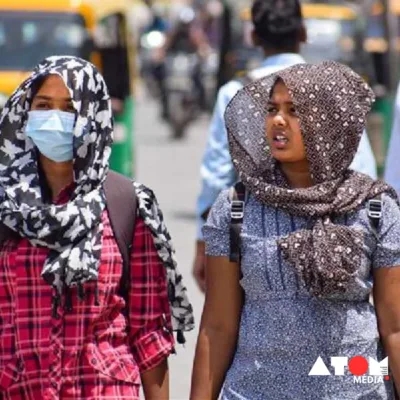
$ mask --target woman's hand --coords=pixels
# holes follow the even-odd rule
[[[400,393],[400,301],[399,297],[400,289],[400,266],[389,268],[382,268],[374,270],[374,304],[377,312],[379,332],[389,360],[389,366],[394,378],[396,388],[398,393]]]
[[[207,257],[206,268],[206,297],[197,344],[192,379],[191,400],[213,400],[218,398],[227,371],[232,361],[236,347],[243,301],[243,294],[239,283],[240,279],[240,266],[236,263],[231,263],[227,257]]]

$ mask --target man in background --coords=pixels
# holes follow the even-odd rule
[[[399,158],[400,154],[400,85],[399,85],[395,102],[394,117],[393,125],[392,130],[390,142],[388,150],[385,173],[385,180],[391,185],[392,185],[400,196],[400,162]]]

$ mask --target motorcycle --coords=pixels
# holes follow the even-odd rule
[[[159,81],[160,77],[158,75],[159,61],[157,61],[157,52],[164,46],[166,39],[166,35],[163,31],[153,30],[143,34],[140,40],[140,56],[141,64],[140,69],[141,77],[149,94],[153,98],[159,98],[160,94],[159,85]]]
[[[167,59],[166,68],[166,88],[168,108],[168,121],[171,126],[172,137],[178,139],[184,136],[188,126],[192,122],[204,111],[210,112],[214,105],[216,85],[216,75],[218,67],[218,54],[211,52],[207,57],[201,57],[195,53],[176,52],[169,55]]]
[[[179,52],[174,54],[170,54],[167,58],[166,69],[166,91],[168,99],[168,122],[170,123],[172,136],[175,140],[183,137],[189,124],[197,118],[201,111],[200,102],[201,95],[198,82],[196,85],[196,79],[201,79],[201,64],[197,54],[184,53]]]

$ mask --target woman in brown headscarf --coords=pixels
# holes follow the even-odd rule
[[[223,400],[322,400],[393,399],[395,384],[400,390],[400,267],[400,210],[395,193],[389,186],[349,169],[363,131],[374,97],[368,85],[350,69],[337,63],[326,62],[318,65],[303,64],[295,66],[251,84],[240,91],[228,106],[226,118],[232,158],[247,192],[241,236],[240,262],[230,262],[231,195],[226,191],[220,195],[203,230],[207,249],[207,291],[193,374],[192,400],[216,399],[220,392]],[[386,356],[389,356],[390,376],[384,367]],[[368,300],[373,292],[375,307]]]

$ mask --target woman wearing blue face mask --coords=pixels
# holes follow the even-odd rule
[[[71,57],[52,57],[43,61],[10,98],[0,118],[0,288],[0,398],[5,400],[64,399],[139,399],[139,389],[142,382],[146,399],[168,399],[168,371],[167,358],[174,350],[173,330],[181,331],[193,328],[192,310],[174,260],[172,247],[156,200],[151,190],[134,182],[138,204],[128,268],[129,274],[124,276],[125,260],[112,219],[111,203],[107,201],[105,185],[109,180],[108,162],[111,151],[113,128],[110,99],[104,80],[94,66],[83,60]],[[126,293],[121,290],[122,286],[128,287]]]
[[[45,174],[48,185],[52,193],[52,198],[56,199],[62,188],[68,185],[72,180],[72,172],[71,163],[73,159],[73,134],[76,118],[76,114],[69,91],[60,76],[56,75],[50,75],[43,79],[39,79],[32,89],[38,88],[32,102],[31,109],[28,114],[28,118],[25,130],[26,135],[31,138],[39,152],[40,164]]]

